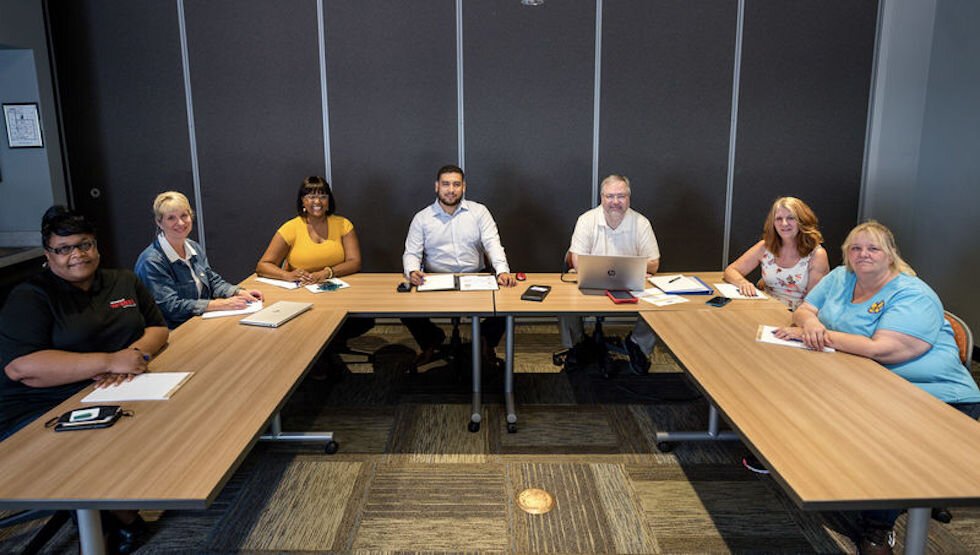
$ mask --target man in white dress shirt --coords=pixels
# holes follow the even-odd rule
[[[436,200],[416,214],[411,223],[406,240],[403,261],[404,274],[412,284],[418,286],[424,282],[425,273],[461,273],[485,271],[484,259],[488,258],[499,285],[510,287],[516,285],[516,279],[511,274],[493,217],[484,205],[465,199],[466,184],[463,170],[453,164],[438,169],[435,187]],[[433,360],[435,349],[445,340],[445,333],[427,318],[402,318],[405,324],[422,350],[416,360],[418,366]],[[486,318],[482,327],[484,358],[495,358],[494,351],[504,332],[504,318]]]
[[[660,251],[650,221],[630,208],[631,189],[629,180],[625,176],[614,174],[605,178],[601,183],[600,196],[601,205],[584,213],[578,218],[572,238],[568,256],[572,269],[577,268],[579,255],[647,256],[647,273],[656,274],[660,264]],[[643,319],[639,318],[632,332],[625,341],[633,372],[646,375],[650,365],[649,359],[656,341],[656,336]],[[582,317],[562,316],[559,320],[562,345],[572,349],[572,359],[576,358],[591,347],[586,341]]]

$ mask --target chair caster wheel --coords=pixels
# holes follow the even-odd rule
[[[512,434],[517,432],[517,424],[515,423],[507,423],[507,432]]]
[[[336,453],[339,449],[339,444],[335,441],[330,441],[325,445],[324,450],[326,454],[331,455]]]
[[[944,508],[933,508],[931,512],[931,517],[935,520],[942,523],[947,524],[952,521],[952,514],[948,509]]]
[[[663,441],[665,442],[658,442],[656,446],[658,450],[662,453],[667,453],[673,450],[673,444]]]
[[[468,425],[468,430],[473,433],[475,433],[479,431],[481,426],[479,422],[471,421]]]

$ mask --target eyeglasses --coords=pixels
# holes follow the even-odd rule
[[[87,240],[76,244],[68,245],[64,245],[53,248],[45,245],[45,250],[61,256],[69,255],[76,249],[83,253],[90,252],[96,244],[96,240]]]
[[[326,200],[329,196],[328,194],[318,193],[310,193],[303,196],[305,200],[313,201],[317,201],[317,200],[321,201]]]
[[[628,194],[602,194],[603,198],[608,201],[617,200],[624,200],[628,198]]]

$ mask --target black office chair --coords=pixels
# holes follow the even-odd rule
[[[603,328],[604,317],[596,315],[591,339],[592,343],[591,353],[584,353],[588,359],[595,359],[600,374],[605,378],[611,378],[615,373],[614,366],[610,355],[614,352],[628,356],[624,347],[617,341],[612,341],[605,336]],[[569,356],[574,348],[563,348],[553,353],[552,358],[553,365],[561,367],[565,366]],[[564,259],[561,280],[564,281],[572,266],[570,252],[566,252]]]
[[[70,512],[65,510],[56,511],[50,510],[26,510],[20,511],[0,519],[0,528],[5,528],[40,519],[51,517],[34,535],[21,553],[25,554],[35,554],[40,552],[44,547],[70,518]]]
[[[958,348],[961,362],[964,364],[969,372],[974,343],[972,332],[967,324],[960,318],[949,311],[945,311],[945,318],[952,328],[954,333],[954,338]],[[933,508],[931,514],[933,519],[943,523],[950,523],[953,517],[948,508]]]

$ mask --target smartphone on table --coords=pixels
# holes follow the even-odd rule
[[[733,299],[726,297],[720,296],[716,296],[706,301],[709,306],[718,307],[723,307],[729,303]]]
[[[618,304],[637,303],[639,300],[628,291],[624,290],[606,290],[606,294],[614,303]]]

